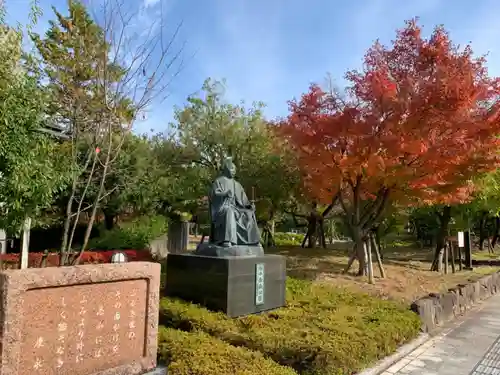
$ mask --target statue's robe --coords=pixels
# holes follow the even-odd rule
[[[229,242],[233,245],[258,245],[260,242],[260,233],[258,227],[254,209],[252,209],[251,204],[241,184],[232,178],[221,176],[214,181],[210,194],[210,206],[211,220],[213,225],[212,230],[212,242],[216,244],[220,244],[224,242]]]

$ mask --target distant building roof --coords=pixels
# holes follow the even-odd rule
[[[69,137],[66,133],[64,128],[58,125],[54,124],[48,124],[38,129],[39,131],[50,135],[61,139],[69,139]]]

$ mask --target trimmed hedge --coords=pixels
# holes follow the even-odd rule
[[[162,324],[185,331],[193,332],[202,331],[235,346],[242,346],[262,353],[279,364],[291,367],[301,374],[330,375],[349,375],[394,352],[398,346],[416,337],[420,330],[420,319],[404,305],[393,301],[384,301],[368,295],[349,291],[329,285],[319,284],[289,278],[287,282],[287,298],[288,306],[268,313],[235,319],[230,319],[220,313],[214,313],[196,305],[173,299],[163,298],[160,304]]]
[[[114,251],[103,251],[99,252],[93,251],[85,251],[82,256],[81,263],[84,264],[110,263]],[[152,257],[148,250],[119,250],[124,253],[125,253],[129,261],[151,261]],[[16,266],[19,262],[19,258],[20,254],[0,254],[0,259],[4,264],[5,268],[11,268]],[[42,261],[43,253],[28,253],[28,267],[39,267]],[[46,259],[46,267],[59,266],[59,254],[53,253],[49,253]]]
[[[218,339],[201,332],[188,333],[170,328],[160,327],[158,339],[159,343],[158,352],[159,360],[167,364],[169,375],[268,375],[296,375],[297,373],[291,369],[280,365],[265,357],[260,353],[243,348],[232,346]]]
[[[275,242],[277,246],[296,246],[301,245],[305,236],[304,234],[298,233],[292,233],[276,232],[273,237]]]
[[[112,230],[102,230],[99,237],[91,239],[88,246],[89,250],[97,249],[102,250],[140,249],[148,248],[150,242],[163,234],[167,233],[168,223],[167,219],[163,216],[144,216],[122,224],[118,225]]]

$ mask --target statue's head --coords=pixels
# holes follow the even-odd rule
[[[227,177],[232,178],[235,176],[236,172],[236,167],[232,160],[233,159],[229,157],[224,160],[222,166],[222,171],[223,175]]]

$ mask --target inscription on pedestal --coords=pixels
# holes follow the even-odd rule
[[[265,304],[264,303],[264,284],[265,270],[265,266],[263,263],[259,263],[255,265],[255,303],[257,306]]]
[[[147,281],[143,279],[46,288],[27,290],[23,296],[23,326],[19,374],[68,375],[86,375],[141,359],[145,354],[145,336],[147,317],[147,298],[148,292]]]

